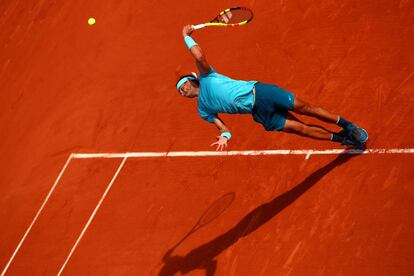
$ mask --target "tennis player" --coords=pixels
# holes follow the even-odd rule
[[[191,24],[183,27],[182,33],[186,44],[195,61],[200,73],[198,78],[195,73],[179,77],[175,87],[181,95],[190,98],[198,97],[198,111],[201,118],[215,125],[220,132],[216,142],[212,143],[211,146],[216,146],[216,150],[224,150],[232,136],[230,130],[219,117],[218,113],[239,114],[252,114],[254,120],[262,125],[268,131],[282,131],[320,140],[327,140],[339,143],[346,146],[359,149],[365,149],[365,143],[368,138],[368,134],[365,130],[346,120],[340,116],[332,113],[318,106],[306,102],[297,97],[292,93],[284,90],[274,85],[255,81],[248,81],[234,80],[218,73],[209,65],[201,48],[194,40],[191,35],[194,30]],[[322,121],[340,126],[342,130],[337,133],[329,131],[321,127],[304,124],[292,116],[288,112],[314,117]]]

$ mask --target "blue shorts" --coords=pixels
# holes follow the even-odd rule
[[[255,103],[252,114],[254,120],[262,125],[268,131],[280,131],[284,129],[286,121],[286,117],[289,110],[293,110],[294,104],[294,95],[274,85],[262,83],[259,82],[255,84],[256,95],[255,93]]]

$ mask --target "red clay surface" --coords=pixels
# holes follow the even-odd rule
[[[414,275],[414,155],[366,155],[344,160],[335,156],[285,156],[128,159],[97,214],[64,270],[65,275]],[[181,26],[191,23],[201,23],[226,7],[235,6],[234,1],[202,1],[195,6],[193,1],[11,1],[0,1],[0,180],[0,271],[5,267],[70,154],[74,152],[99,152],[209,150],[217,129],[200,119],[196,111],[196,102],[179,97],[174,87],[176,76],[195,69],[181,36]],[[249,0],[236,3],[253,9],[256,18],[247,26],[233,29],[211,28],[195,32],[194,36],[217,71],[237,79],[256,80],[278,84],[306,100],[323,106],[365,127],[370,133],[369,148],[413,148],[414,68],[414,2],[409,0],[349,1],[259,1]],[[56,275],[73,245],[120,163],[121,159],[72,160],[59,185],[8,269],[6,275]],[[222,116],[235,135],[230,144],[230,150],[277,149],[324,149],[339,148],[335,144],[279,133],[267,133],[247,115]],[[215,200],[231,191],[236,198],[223,214],[188,237],[174,248]],[[86,24],[88,17],[95,17],[98,23],[92,27]]]

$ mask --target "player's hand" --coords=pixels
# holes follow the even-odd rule
[[[184,26],[182,31],[183,37],[187,36],[191,36],[191,35],[194,30],[193,26],[191,25],[188,25]]]
[[[228,141],[227,137],[219,136],[217,136],[218,141],[213,143],[209,146],[217,146],[216,151],[221,151],[225,148],[227,147],[227,143]]]

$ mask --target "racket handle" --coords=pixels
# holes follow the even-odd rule
[[[206,27],[206,24],[197,24],[199,25],[194,25],[192,26],[194,30],[200,29]]]

